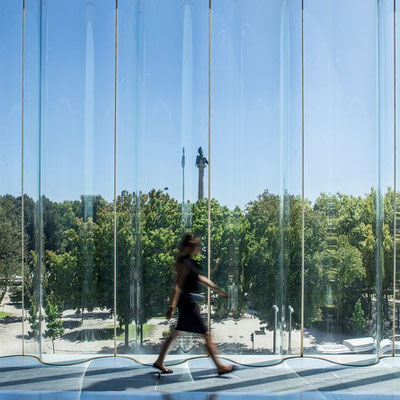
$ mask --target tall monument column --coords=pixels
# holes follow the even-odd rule
[[[204,198],[204,170],[205,168],[208,164],[208,160],[204,157],[202,148],[200,147],[199,146],[198,153],[198,154],[196,158],[196,167],[198,167],[199,171],[198,192],[198,198],[199,200]]]

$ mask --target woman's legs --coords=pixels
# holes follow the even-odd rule
[[[165,370],[167,369],[164,365],[164,360],[170,346],[174,340],[179,334],[179,331],[175,330],[174,330],[170,336],[166,339],[162,346],[161,351],[155,363],[157,365],[163,369]]]
[[[207,331],[204,335],[206,346],[210,356],[213,360],[216,365],[218,372],[229,371],[233,370],[233,366],[225,365],[221,363],[218,359],[216,355],[217,355],[216,348],[211,339],[211,335],[209,331]]]

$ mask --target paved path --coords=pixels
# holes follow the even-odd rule
[[[97,308],[91,312],[85,312],[83,321],[80,314],[76,314],[73,310],[64,310],[62,319],[65,331],[63,337],[55,340],[55,346],[56,354],[112,354],[114,344],[112,335],[105,335],[106,329],[112,327],[114,322],[111,314]],[[220,353],[229,354],[238,354],[252,352],[253,345],[250,339],[250,333],[260,331],[260,320],[245,314],[241,319],[235,320],[228,318],[218,321],[212,321],[212,336]],[[12,305],[7,298],[0,309],[13,315],[8,319],[0,320],[0,356],[22,354],[22,341],[21,310]],[[140,349],[135,349],[135,337],[130,338],[130,348],[129,353],[135,354],[140,352],[158,354],[163,338],[163,334],[169,331],[171,323],[164,319],[154,318],[146,322],[154,326],[143,342],[144,347]],[[266,330],[264,335],[255,335],[254,346],[254,351],[272,355],[273,345],[273,332]],[[176,350],[180,345],[186,353],[195,346],[195,353],[204,353],[203,344],[203,339],[189,335],[180,342],[173,346],[172,350]],[[35,340],[29,339],[27,335],[30,329],[28,321],[25,321],[25,351],[29,354],[36,354],[38,350]],[[298,354],[300,345],[300,333],[297,329],[292,331],[292,354]],[[42,353],[52,353],[52,342],[46,337],[43,341]],[[304,339],[305,349],[314,346],[315,338],[307,334]],[[288,338],[285,336],[282,343],[283,347],[287,347]],[[124,347],[124,341],[117,339],[117,346]],[[173,319],[172,324],[177,323]],[[112,330],[108,332],[112,334]]]
[[[269,367],[239,367],[232,373],[219,378],[210,359],[206,358],[190,360],[174,367],[174,373],[157,379],[157,373],[151,367],[139,365],[126,358],[103,358],[68,366],[47,366],[30,357],[0,357],[0,399],[83,399],[88,400],[128,398],[132,399],[153,398],[170,400],[175,399],[207,399],[240,398],[247,399],[264,397],[278,399],[327,399],[332,400],[357,398],[365,400],[400,399],[400,358],[384,358],[376,365],[365,367],[356,367],[340,366],[321,360],[302,358],[287,360],[281,364]]]

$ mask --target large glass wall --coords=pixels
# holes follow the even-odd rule
[[[84,358],[105,354],[125,354],[144,362],[151,362],[177,321],[164,319],[174,281],[174,262],[181,235],[191,231],[202,238],[204,248],[197,258],[202,272],[230,295],[227,300],[205,290],[200,310],[221,355],[244,364],[267,365],[288,356],[313,355],[343,363],[369,363],[393,350],[393,333],[399,334],[398,290],[394,290],[395,246],[399,201],[394,190],[394,137],[393,2],[388,0],[215,0],[108,0],[71,2],[66,0],[28,0],[24,20],[23,1],[0,0],[0,84],[1,174],[0,203],[1,233],[0,343],[3,354],[37,354],[48,360]],[[183,333],[172,347],[169,359],[176,361],[205,353],[201,336]],[[21,231],[21,211],[24,216],[24,237]],[[22,328],[22,310],[27,314]],[[21,177],[24,181],[22,202]]]

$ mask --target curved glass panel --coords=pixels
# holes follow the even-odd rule
[[[22,2],[12,2],[0,0],[0,56],[1,60],[0,73],[0,161],[1,174],[0,203],[0,355],[13,354],[20,354],[22,350],[21,330],[22,302],[21,289],[22,285],[21,248],[21,124],[21,107],[22,33]]]
[[[80,357],[90,354],[108,354],[113,352],[113,206],[114,72],[115,20],[115,6],[112,1],[102,0],[94,2],[42,1],[41,10],[41,82],[40,195],[42,218],[41,234],[42,250],[40,258],[42,287],[41,354],[55,355],[68,353]]]
[[[33,0],[26,3],[25,20],[25,68],[24,91],[24,169],[23,173],[24,185],[24,217],[26,236],[24,287],[25,316],[24,325],[24,346],[25,354],[40,356],[41,336],[40,332],[41,326],[39,322],[41,313],[40,303],[42,284],[39,257],[42,252],[40,239],[41,219],[39,196],[40,152],[40,90],[41,86],[40,77],[41,53],[41,28],[40,24],[41,6],[40,0]]]
[[[394,155],[394,75],[393,20],[394,12],[392,0],[381,0],[379,4],[379,29],[378,33],[379,47],[379,106],[380,116],[379,125],[381,141],[380,148],[381,157],[380,164],[381,170],[380,177],[382,192],[383,223],[382,240],[382,305],[381,309],[382,323],[382,339],[380,345],[380,355],[391,356],[393,349],[393,317],[394,313],[393,288],[394,250],[393,246],[394,236]]]
[[[280,253],[279,257],[280,273],[279,280],[281,296],[281,311],[279,317],[281,336],[281,354],[289,357],[301,354],[301,260],[302,252],[301,239],[302,217],[301,189],[302,177],[301,171],[302,161],[302,134],[301,115],[302,107],[301,78],[302,74],[301,65],[301,1],[297,0],[282,1],[281,64],[281,150],[280,193],[279,231]]]
[[[256,365],[279,361],[282,353],[288,351],[288,324],[289,300],[296,311],[295,318],[300,316],[299,299],[299,286],[290,284],[291,294],[288,298],[288,275],[295,280],[299,275],[298,264],[289,265],[289,246],[294,248],[289,242],[290,223],[300,215],[290,217],[290,208],[298,201],[289,190],[299,191],[299,185],[287,179],[295,163],[292,144],[299,143],[299,129],[289,132],[292,125],[290,113],[299,121],[301,106],[301,93],[294,80],[299,78],[299,37],[295,37],[289,28],[290,20],[299,34],[299,2],[262,1],[217,1],[212,4],[212,141],[211,164],[212,171],[211,246],[211,278],[230,295],[228,302],[213,294],[211,302],[211,329],[213,338],[222,354],[239,362]],[[291,347],[300,348],[299,335],[295,333],[291,337]],[[293,59],[298,65],[290,67],[291,51],[298,53]]]
[[[305,242],[304,353],[343,363],[370,363],[376,360],[382,334],[381,293],[383,199],[381,189],[381,143],[379,114],[378,25],[378,7],[376,1],[308,0],[305,4],[304,52],[305,56]]]
[[[117,343],[119,353],[130,354],[142,361],[153,360],[161,345],[176,324],[176,318],[168,322],[164,317],[169,303],[174,281],[174,261],[182,233],[189,231],[201,236],[206,246],[207,240],[207,168],[203,168],[203,193],[199,196],[199,171],[195,164],[200,146],[204,157],[208,158],[207,124],[208,120],[207,96],[208,78],[208,3],[195,1],[140,1],[127,0],[119,3],[118,103],[117,208],[118,223],[117,242],[117,313],[118,322]],[[183,333],[173,345],[167,360],[186,358],[195,354],[204,354],[203,338],[193,334]],[[206,251],[198,256],[204,273],[206,269]],[[207,307],[205,301],[200,306],[203,318],[207,316]]]
[[[395,108],[397,122],[396,129],[396,157],[397,161],[396,166],[396,180],[395,205],[396,224],[394,227],[394,237],[396,242],[395,265],[396,270],[395,291],[395,317],[393,321],[395,328],[395,355],[400,355],[400,280],[400,238],[399,234],[400,230],[400,214],[399,177],[399,165],[398,156],[400,148],[399,129],[398,119],[400,114],[399,109],[400,104],[398,100],[399,92],[398,88],[400,67],[399,66],[400,59],[399,54],[399,31],[398,27],[400,21],[398,15],[398,1],[396,1],[396,74],[397,80],[396,82],[395,93],[397,97],[396,110]]]

